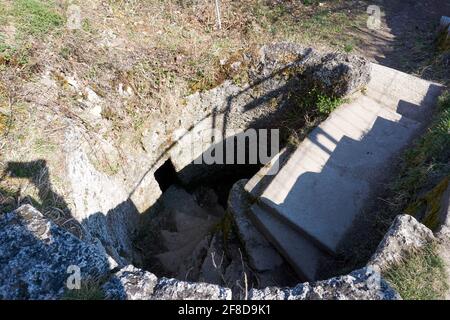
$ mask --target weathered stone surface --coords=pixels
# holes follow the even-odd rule
[[[154,290],[153,299],[160,300],[201,300],[205,299],[212,300],[230,300],[232,294],[230,289],[206,283],[196,283],[184,281],[181,281],[174,279],[161,278]]]
[[[283,260],[272,245],[268,242],[246,215],[246,211],[249,209],[248,204],[245,198],[247,196],[245,192],[244,187],[248,180],[243,179],[234,184],[230,192],[228,203],[228,209],[234,219],[238,234],[245,248],[250,265],[257,271],[262,271],[271,270],[279,266],[283,263]]]
[[[0,299],[57,299],[63,294],[67,278],[71,275],[67,273],[69,266],[74,265],[80,267],[82,281],[86,279],[103,277],[109,273],[110,267],[107,256],[100,245],[87,243],[77,238],[67,231],[45,218],[39,211],[28,205],[24,205],[12,212],[0,215]]]
[[[400,299],[400,297],[380,276],[377,272],[370,268],[365,268],[356,270],[347,275],[337,277],[326,280],[313,283],[302,283],[293,288],[285,288],[269,287],[262,290],[252,289],[249,294],[250,300],[344,300],[391,300]]]
[[[211,240],[207,249],[206,255],[203,257],[203,261],[200,270],[198,278],[199,281],[210,283],[221,284],[223,281],[223,275],[225,271],[226,264],[229,263],[223,245],[223,235],[220,231],[212,236]]]
[[[303,85],[309,88],[316,88],[329,95],[334,96],[342,97],[361,89],[369,82],[370,78],[371,64],[367,59],[358,56],[342,53],[336,53],[324,54],[311,48],[304,47],[291,43],[275,43],[261,48],[260,53],[260,59],[263,66],[263,73],[266,75],[282,70],[287,67],[292,69],[298,75],[302,78]]]
[[[134,203],[128,198],[129,194],[124,186],[123,182],[100,171],[93,165],[88,157],[86,142],[82,131],[72,128],[66,132],[65,140],[66,165],[69,193],[68,201],[71,205],[71,214],[77,221],[83,225],[83,229],[91,236],[98,238],[109,255],[113,257],[118,264],[122,266],[138,259],[138,255],[135,251],[131,241],[132,235],[136,232],[139,218],[139,213]],[[108,153],[118,152],[104,141],[101,148],[106,149]]]
[[[314,49],[291,43],[275,43],[262,47],[257,54],[252,54],[252,63],[247,70],[249,82],[243,85],[237,85],[231,81],[226,81],[216,88],[188,96],[180,118],[180,124],[173,134],[172,141],[176,141],[175,145],[170,151],[172,161],[182,180],[188,182],[206,175],[214,170],[213,166],[190,165],[192,161],[199,158],[204,154],[210,153],[213,147],[211,136],[216,136],[215,143],[239,134],[243,130],[249,127],[256,128],[280,128],[289,113],[297,104],[288,98],[294,93],[299,94],[310,91],[314,87],[324,89],[326,93],[342,96],[362,88],[369,80],[370,63],[365,59],[343,54],[326,55]],[[192,119],[201,119],[193,124]]]
[[[207,250],[209,246],[210,234],[220,220],[224,213],[224,209],[217,204],[210,206],[206,205],[202,207],[197,203],[193,195],[180,187],[174,185],[167,189],[160,200],[160,205],[153,215],[148,216],[148,221],[143,223],[143,230],[148,237],[140,241],[139,245],[147,248],[144,253],[145,257],[149,257],[152,259],[157,259],[164,271],[163,275],[170,277],[175,277],[181,279],[197,276]],[[199,198],[201,193],[196,193]]]
[[[332,53],[324,56],[318,65],[313,67],[309,70],[306,73],[308,84],[331,96],[343,97],[361,89],[370,81],[371,65],[365,58],[341,53]]]
[[[139,269],[130,265],[123,268],[111,277],[109,281],[102,286],[107,299],[130,300],[198,300],[202,299],[215,300],[227,300],[231,299],[231,290],[217,285],[199,282],[197,283],[165,278],[163,277],[158,279],[153,273]]]
[[[120,270],[115,274],[112,277],[107,283],[102,286],[103,291],[104,290],[106,299],[129,300],[146,300],[151,299],[158,279],[155,275],[149,272],[136,268],[132,265],[128,265]]]
[[[380,273],[386,270],[391,266],[402,261],[402,259],[412,252],[421,248],[435,240],[435,238],[431,230],[424,225],[420,223],[413,217],[409,215],[398,215],[388,231],[379,245],[375,253],[367,264],[375,267]]]
[[[290,264],[302,281],[313,281],[319,279],[318,271],[319,267],[326,256],[324,252],[318,248],[308,239],[294,229],[284,223],[282,220],[275,217],[269,212],[263,209],[255,203],[251,208],[252,220],[274,245]]]
[[[62,296],[67,277],[67,266],[76,265],[80,267],[82,279],[105,277],[111,272],[108,257],[100,245],[86,243],[43,217],[37,210],[27,205],[0,217],[0,295],[2,299],[56,299]],[[116,272],[102,287],[108,299],[126,299],[135,300],[158,299],[164,300],[175,299],[231,299],[231,290],[220,286],[206,283],[196,283],[164,278],[159,279],[152,273],[129,265]],[[253,289],[249,292],[250,299],[393,299],[398,297],[392,289],[370,268],[355,271],[348,275],[314,283],[302,283],[293,288],[283,288],[269,287],[261,290]]]

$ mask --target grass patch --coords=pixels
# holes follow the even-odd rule
[[[323,94],[320,94],[316,96],[317,101],[316,106],[319,113],[326,116],[330,114],[333,111],[339,106],[345,102],[345,99],[340,98],[336,97],[330,97]]]
[[[0,69],[5,65],[18,66],[22,67],[28,64],[31,54],[31,44],[28,40],[28,36],[40,38],[50,33],[63,25],[64,19],[54,9],[51,2],[35,0],[15,0],[10,6],[6,7],[0,15],[5,22],[4,25],[10,24],[16,28],[15,40],[14,44],[7,44],[4,39],[0,34]]]
[[[100,285],[99,281],[86,281],[81,283],[81,289],[66,289],[66,290],[62,298],[62,300],[105,300],[105,294]]]
[[[363,11],[354,10],[354,11],[338,9],[345,3],[342,1],[336,1],[333,3],[328,3],[324,6],[318,6],[318,1],[313,0],[303,1],[304,5],[292,2],[288,5],[281,3],[274,5],[264,1],[256,1],[252,4],[250,14],[254,21],[264,29],[264,31],[277,37],[294,40],[307,40],[328,42],[333,45],[341,45],[352,38],[344,32],[354,25],[362,24],[362,19],[358,18],[362,15]],[[298,39],[290,39],[298,37]]]
[[[64,20],[48,3],[37,0],[15,0],[11,12],[18,22],[18,29],[24,34],[29,34],[35,36],[41,36],[63,25]]]
[[[21,47],[16,47],[9,45],[5,43],[0,35],[0,67],[4,65],[23,66],[27,64],[29,60],[29,50],[27,46]]]
[[[298,93],[291,97],[290,98],[296,106],[287,113],[287,120],[284,121],[283,126],[291,132],[287,139],[288,145],[296,146],[305,138],[307,134],[321,122],[326,119],[331,112],[344,103],[347,102],[347,99],[338,97],[329,96],[316,89],[313,89],[305,94]]]
[[[350,43],[347,43],[343,46],[345,47],[343,48],[345,52],[349,53],[353,51],[354,49],[354,45]]]
[[[430,187],[430,177],[444,177],[450,174],[450,165],[449,163],[450,155],[450,93],[448,90],[438,98],[438,112],[433,123],[426,133],[416,144],[413,148],[406,152],[401,175],[394,185],[393,190],[401,196],[403,204],[409,203],[420,190],[427,189],[427,183]]]
[[[437,253],[436,245],[427,245],[424,249],[414,253],[409,256],[400,264],[392,267],[384,274],[385,279],[395,288],[404,300],[424,300],[443,299],[448,286],[444,263]]]
[[[57,146],[52,142],[42,137],[38,137],[34,142],[34,152],[39,155],[46,155],[53,152],[57,149]]]

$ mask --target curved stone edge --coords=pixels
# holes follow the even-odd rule
[[[379,246],[377,250],[369,262],[367,267],[353,271],[349,274],[311,283],[301,283],[292,288],[272,287],[267,287],[263,289],[250,289],[248,299],[253,300],[308,300],[312,299],[351,300],[389,300],[402,299],[399,295],[382,277],[380,273],[392,265],[402,260],[409,252],[420,249],[425,245],[435,240],[433,233],[425,226],[409,215],[398,215],[394,221]],[[154,275],[131,266],[127,266],[116,274],[112,280],[103,288],[108,292],[113,293],[113,281],[127,290],[120,295],[116,294],[121,291],[116,289],[115,295],[110,293],[107,298],[124,299],[231,299],[230,289],[203,283],[191,283],[174,279],[161,278],[159,281]],[[146,285],[139,285],[144,281]]]
[[[107,255],[98,244],[84,242],[45,218],[41,213],[29,205],[25,205],[14,211],[0,216],[0,294],[3,299],[57,299],[62,297],[68,276],[67,269],[71,264],[80,266],[82,279],[103,277],[108,279],[102,287],[108,299],[129,299],[133,300],[160,299],[164,300],[177,299],[215,299],[231,300],[231,289],[205,283],[197,283],[157,277],[153,273],[128,265],[110,276],[112,266]],[[311,283],[301,283],[291,288],[269,287],[260,290],[251,288],[248,297],[252,300],[282,299],[293,300],[320,299],[400,299],[399,295],[383,280],[378,271],[383,269],[385,265],[398,261],[396,250],[401,249],[401,255],[406,249],[418,248],[434,239],[432,232],[409,215],[400,215],[395,220],[367,267],[354,271],[349,274]]]
[[[254,289],[250,291],[249,297],[253,300],[295,300],[326,299],[349,300],[347,299],[369,300],[388,299],[386,300],[401,299],[400,295],[382,278],[381,274],[392,266],[399,263],[412,252],[419,250],[428,244],[437,240],[432,231],[413,217],[409,215],[403,214],[396,217],[389,229],[380,243],[376,251],[369,261],[366,267],[352,272],[350,274],[312,283],[302,283],[292,288],[269,287],[261,290]]]
[[[158,278],[150,272],[139,269],[129,264],[118,272],[102,287],[105,293],[107,299],[130,300],[224,300],[231,300],[232,296],[231,289],[222,287],[216,285],[200,282],[196,283],[174,279],[162,278]]]
[[[372,267],[367,267],[350,272],[350,274],[312,283],[302,283],[292,288],[286,288],[270,287],[260,290],[252,289],[249,294],[250,300],[398,300],[402,298],[395,291]]]
[[[419,249],[436,240],[431,230],[409,215],[398,215],[394,221],[372,257],[366,267],[353,271],[349,274],[331,278],[323,281],[301,283],[294,287],[267,287],[263,289],[251,289],[248,296],[249,300],[379,300],[396,300],[401,299],[400,295],[384,280],[380,274],[392,265],[398,263],[409,253]],[[231,299],[231,292],[228,288],[224,288],[214,285],[203,283],[193,283],[171,279],[162,278],[159,280],[149,272],[138,269],[131,266],[127,266],[116,274],[110,283],[114,282],[126,289],[121,295],[117,293],[122,291],[116,289],[115,294],[109,294],[108,298],[124,299]],[[104,286],[106,292],[114,293],[112,284],[108,284]],[[242,181],[236,188],[241,188]],[[145,285],[139,285],[144,281]]]

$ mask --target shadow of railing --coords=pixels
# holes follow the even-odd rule
[[[262,189],[258,190],[259,200],[269,211],[303,236],[314,243],[328,256],[327,252],[334,252],[335,256],[327,261],[320,270],[321,278],[326,278],[358,268],[367,263],[387,229],[390,223],[379,224],[378,209],[383,204],[379,199],[379,195],[385,191],[385,185],[395,175],[400,155],[411,142],[422,133],[430,120],[432,112],[432,101],[436,99],[443,87],[431,84],[420,106],[399,99],[397,106],[391,109],[401,116],[398,120],[383,117],[374,112],[375,118],[361,108],[358,113],[351,114],[335,112],[333,116],[341,126],[328,123],[324,126],[314,129],[296,151],[290,155],[283,169],[284,173],[275,178],[269,177],[270,182],[261,181]],[[356,137],[363,127],[371,128]],[[344,132],[352,132],[352,137]],[[340,116],[347,114],[347,119]],[[392,222],[395,217],[388,217]]]

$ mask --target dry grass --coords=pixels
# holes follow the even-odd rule
[[[449,287],[446,281],[447,277],[443,261],[439,256],[435,245],[429,245],[420,251],[413,253],[406,257],[402,263],[392,267],[384,273],[384,278],[393,286],[403,299],[410,300],[428,300],[443,299]]]
[[[228,67],[245,52],[251,52],[263,44],[275,41],[292,41],[343,49],[351,38],[349,30],[365,13],[363,4],[339,10],[347,6],[347,1],[330,1],[321,6],[315,2],[305,5],[297,1],[265,1],[257,0],[235,1],[227,0],[221,1],[222,29],[217,31],[214,3],[210,1],[147,0],[143,1],[100,1],[0,0],[4,9],[0,14],[0,18],[10,30],[16,30],[4,39],[0,38],[0,68],[3,79],[14,86],[10,91],[16,94],[14,105],[21,105],[26,113],[51,113],[62,118],[70,119],[90,132],[114,141],[116,147],[137,152],[143,148],[141,138],[157,118],[166,119],[176,110],[183,107],[183,98],[190,93],[211,88],[230,77],[239,84],[246,81],[245,74],[233,74]],[[5,131],[5,121],[19,126],[9,134],[8,142],[16,144],[4,152],[10,152],[18,148],[32,150],[46,158],[57,152],[58,141],[52,141],[40,131],[26,127],[33,122],[14,116],[13,122],[1,112],[0,130]],[[102,117],[108,121],[100,125],[93,124],[84,117],[84,105],[79,100],[86,97],[85,90],[89,86],[103,101]],[[69,31],[64,26],[68,4],[77,4],[81,7],[82,29]],[[25,85],[41,81],[44,73],[51,71],[49,79],[58,85],[48,93],[29,92]],[[120,166],[104,157],[101,150],[91,158],[98,159],[100,169],[110,175],[116,174]],[[69,78],[75,78],[80,88],[74,89],[69,83]],[[33,132],[33,143],[26,132]],[[130,93],[125,98],[120,91]]]
[[[66,289],[65,293],[61,299],[64,300],[105,300],[105,294],[101,287],[101,281],[95,280],[87,280],[81,282],[81,289],[71,289],[73,290]]]

